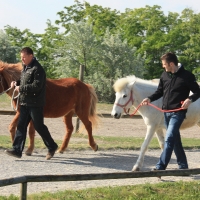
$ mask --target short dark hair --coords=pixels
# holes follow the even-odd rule
[[[29,47],[26,47],[22,48],[22,49],[20,53],[25,53],[29,55],[31,55],[32,54],[33,56],[33,50]]]
[[[165,60],[168,64],[171,62],[173,62],[177,67],[178,63],[178,59],[176,55],[174,54],[176,53],[169,52],[167,53],[162,56],[161,55],[161,60]]]

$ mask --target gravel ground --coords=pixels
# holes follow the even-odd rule
[[[101,173],[116,172],[124,172],[131,171],[133,165],[138,157],[139,151],[101,151],[97,152],[89,151],[68,151],[63,154],[57,154],[49,161],[45,160],[46,151],[42,150],[37,151],[30,157],[23,155],[22,159],[17,159],[6,156],[2,149],[0,153],[1,166],[0,171],[0,179],[10,178],[18,176],[29,175],[47,175],[54,174],[52,175],[73,174]],[[114,186],[129,185],[149,183],[157,183],[161,181],[169,181],[172,182],[181,180],[185,181],[196,180],[200,179],[200,175],[193,175],[189,177],[163,177],[160,181],[157,177],[145,178],[122,179],[110,180],[79,181],[61,182],[28,183],[28,194],[37,193],[44,191],[55,192],[59,190],[74,189],[81,189],[104,186]],[[150,150],[146,154],[143,170],[148,171],[153,168],[159,157],[161,151]],[[200,151],[186,151],[190,168],[195,168],[199,167],[200,155]],[[12,194],[19,195],[20,191],[20,184],[10,186],[0,187],[0,195],[8,195]],[[174,154],[167,169],[173,169],[177,167]]]
[[[16,159],[5,154],[3,149],[0,149],[0,179],[8,178],[26,175],[46,175],[53,174],[57,175],[68,174],[104,173],[111,172],[126,172],[131,170],[137,159],[140,151],[124,150],[101,151],[96,152],[90,151],[73,151],[69,149],[63,154],[55,154],[54,158],[48,161],[45,158],[47,150],[36,149],[31,157],[23,155],[22,159]],[[131,185],[147,183],[156,183],[161,181],[157,178],[136,178],[134,179],[127,179],[88,181],[60,182],[28,183],[28,194],[44,191],[54,192],[59,190],[72,189],[80,189],[103,186]],[[143,123],[142,119],[124,119],[116,120],[109,118],[104,118],[99,129],[94,131],[94,135],[121,136],[145,137],[146,128]],[[45,123],[48,127],[54,139],[62,139],[64,132],[64,126],[61,118],[57,119],[45,119]],[[148,171],[152,169],[157,162],[161,152],[158,150],[148,150],[146,154],[142,171]],[[190,169],[191,168],[198,168],[200,164],[200,154],[199,150],[195,150],[186,152]],[[0,195],[8,195],[12,194],[19,195],[20,189],[20,184],[10,186],[0,187]],[[1,115],[0,120],[1,124],[0,135],[8,135],[8,130],[7,128],[13,116],[5,115]],[[199,127],[195,126],[181,132],[182,137],[189,137],[200,138]],[[194,175],[189,177],[163,177],[162,181],[177,181],[182,180],[186,181],[193,180],[199,180],[200,176],[198,175]],[[170,163],[167,169],[172,169],[177,168],[175,156],[173,155]]]

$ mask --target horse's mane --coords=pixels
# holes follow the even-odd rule
[[[6,80],[10,82],[16,80],[14,81],[19,80],[22,69],[22,64],[20,63],[13,64],[15,63],[9,64],[5,62],[0,61],[0,73],[1,71],[3,75]]]
[[[151,85],[155,86],[156,85],[157,87],[159,80],[157,79],[149,80],[145,80],[137,77],[134,75],[130,76],[129,76],[122,78],[118,79],[114,84],[113,87],[115,91],[115,92],[119,92],[123,90],[126,86],[127,84],[132,82],[136,82],[136,81],[145,85]]]

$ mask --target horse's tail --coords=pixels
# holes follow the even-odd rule
[[[97,114],[96,106],[98,102],[98,98],[94,88],[92,85],[88,84],[86,84],[90,92],[91,99],[89,111],[89,120],[91,121],[93,128],[97,128],[99,123],[100,118],[99,117]]]

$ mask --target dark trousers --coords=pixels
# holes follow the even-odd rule
[[[20,154],[22,154],[22,150],[23,151],[26,139],[27,129],[29,123],[32,119],[36,132],[37,131],[42,138],[44,143],[48,149],[50,151],[55,150],[57,147],[57,145],[52,138],[46,125],[44,125],[43,108],[44,107],[38,107],[22,106],[21,104],[20,109],[20,115],[15,136],[13,145],[13,149]]]

